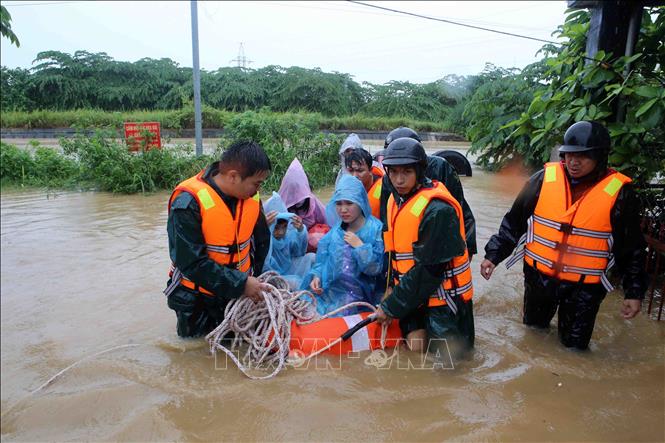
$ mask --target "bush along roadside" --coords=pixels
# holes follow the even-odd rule
[[[41,146],[37,143],[32,144],[34,152],[17,148],[16,146],[0,142],[0,178],[3,186],[28,186],[69,188],[75,185],[79,179],[79,165],[75,160],[50,148]]]
[[[286,115],[277,120],[263,113],[248,111],[231,119],[227,125],[224,137],[220,141],[219,147],[223,149],[234,141],[243,139],[256,141],[265,149],[272,163],[272,172],[264,187],[266,191],[278,190],[282,178],[292,160],[297,157],[300,161],[309,178],[310,186],[314,189],[333,184],[339,167],[338,151],[344,137],[332,134],[322,134],[318,132],[315,119],[302,119],[298,114],[291,114],[289,119]]]
[[[124,143],[99,135],[90,138],[80,137],[62,140],[63,154],[51,148],[36,145],[33,153],[10,144],[0,143],[0,177],[3,187],[8,186],[95,190],[122,193],[150,192],[175,186],[181,179],[192,175],[211,160],[211,156],[194,157],[191,146],[183,145],[161,150],[152,150],[136,153],[129,153]]]
[[[135,153],[129,152],[125,143],[107,131],[97,131],[93,137],[79,136],[61,140],[62,152],[33,143],[32,150],[20,149],[12,144],[0,143],[0,178],[3,186],[62,188],[75,188],[131,194],[173,189],[179,182],[195,174],[209,164],[219,159],[223,150],[236,140],[251,139],[260,143],[265,149],[272,162],[272,172],[262,191],[268,193],[278,189],[282,178],[291,161],[297,156],[308,174],[311,186],[316,189],[333,183],[339,167],[337,152],[342,140],[340,136],[319,134],[311,125],[304,124],[297,119],[276,121],[254,112],[231,119],[226,136],[220,140],[217,152],[196,157],[191,144],[183,144],[161,149],[142,150]]]

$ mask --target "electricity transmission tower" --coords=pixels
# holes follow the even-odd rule
[[[235,62],[237,65],[237,67],[246,68],[248,64],[252,63],[253,61],[247,59],[244,49],[244,44],[241,42],[239,46],[238,56],[234,59],[230,60],[230,62]]]

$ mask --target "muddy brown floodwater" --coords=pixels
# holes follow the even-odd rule
[[[290,368],[269,381],[254,382],[211,356],[203,339],[185,340],[176,337],[174,313],[168,309],[161,291],[165,287],[168,258],[165,226],[167,193],[127,196],[100,193],[3,191],[1,198],[1,435],[3,441],[218,441],[332,441],[664,441],[664,325],[642,315],[628,322],[618,316],[622,297],[617,292],[609,294],[601,307],[589,352],[572,352],[558,344],[555,325],[547,332],[528,329],[521,324],[522,279],[519,265],[509,271],[502,265],[489,283],[478,276],[479,256],[474,257],[476,348],[471,360],[456,363],[454,370],[418,367],[418,356],[403,352],[397,358],[402,364],[380,369],[365,363],[366,353],[304,369]],[[472,178],[463,178],[466,195],[477,218],[479,247],[485,246],[526,177],[504,177],[476,171]],[[66,366],[105,349],[124,344],[137,344],[84,361],[32,396],[28,394]]]

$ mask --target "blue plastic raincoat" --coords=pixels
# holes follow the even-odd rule
[[[286,207],[278,194],[274,192],[272,196],[263,206],[266,214],[274,210],[278,212],[275,222],[269,227],[271,235],[269,252],[264,265],[263,272],[271,270],[280,273],[289,283],[292,289],[300,287],[303,277],[309,272],[314,260],[314,254],[305,254],[307,247],[307,228],[303,225],[302,230],[298,231],[293,225],[291,221],[295,214],[287,212]],[[282,239],[274,238],[274,230],[279,220],[287,220],[288,224],[286,233]]]
[[[376,281],[381,271],[384,248],[382,238],[382,223],[372,216],[366,190],[358,179],[350,175],[345,175],[340,178],[331,200],[326,208],[326,214],[331,230],[320,241],[316,257],[316,261],[309,275],[303,281],[302,289],[308,289],[312,278],[316,276],[320,278],[323,291],[317,298],[317,310],[322,315],[351,302],[363,301],[376,305],[380,300],[380,294],[376,293]],[[344,240],[345,228],[336,211],[336,202],[343,200],[351,201],[360,207],[365,218],[364,226],[355,233],[364,243],[355,249]],[[335,316],[351,315],[366,309],[351,308],[339,313]]]

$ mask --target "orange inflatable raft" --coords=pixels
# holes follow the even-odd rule
[[[329,345],[355,326],[367,319],[372,314],[369,312],[342,317],[328,318],[310,324],[298,325],[294,320],[291,329],[290,351],[306,356],[314,353]],[[347,339],[341,341],[330,348],[324,353],[339,355],[345,355],[352,352],[381,349],[381,342],[382,326],[373,321],[366,326],[360,328]],[[387,330],[385,348],[395,348],[401,339],[401,331],[398,320],[393,320]]]

